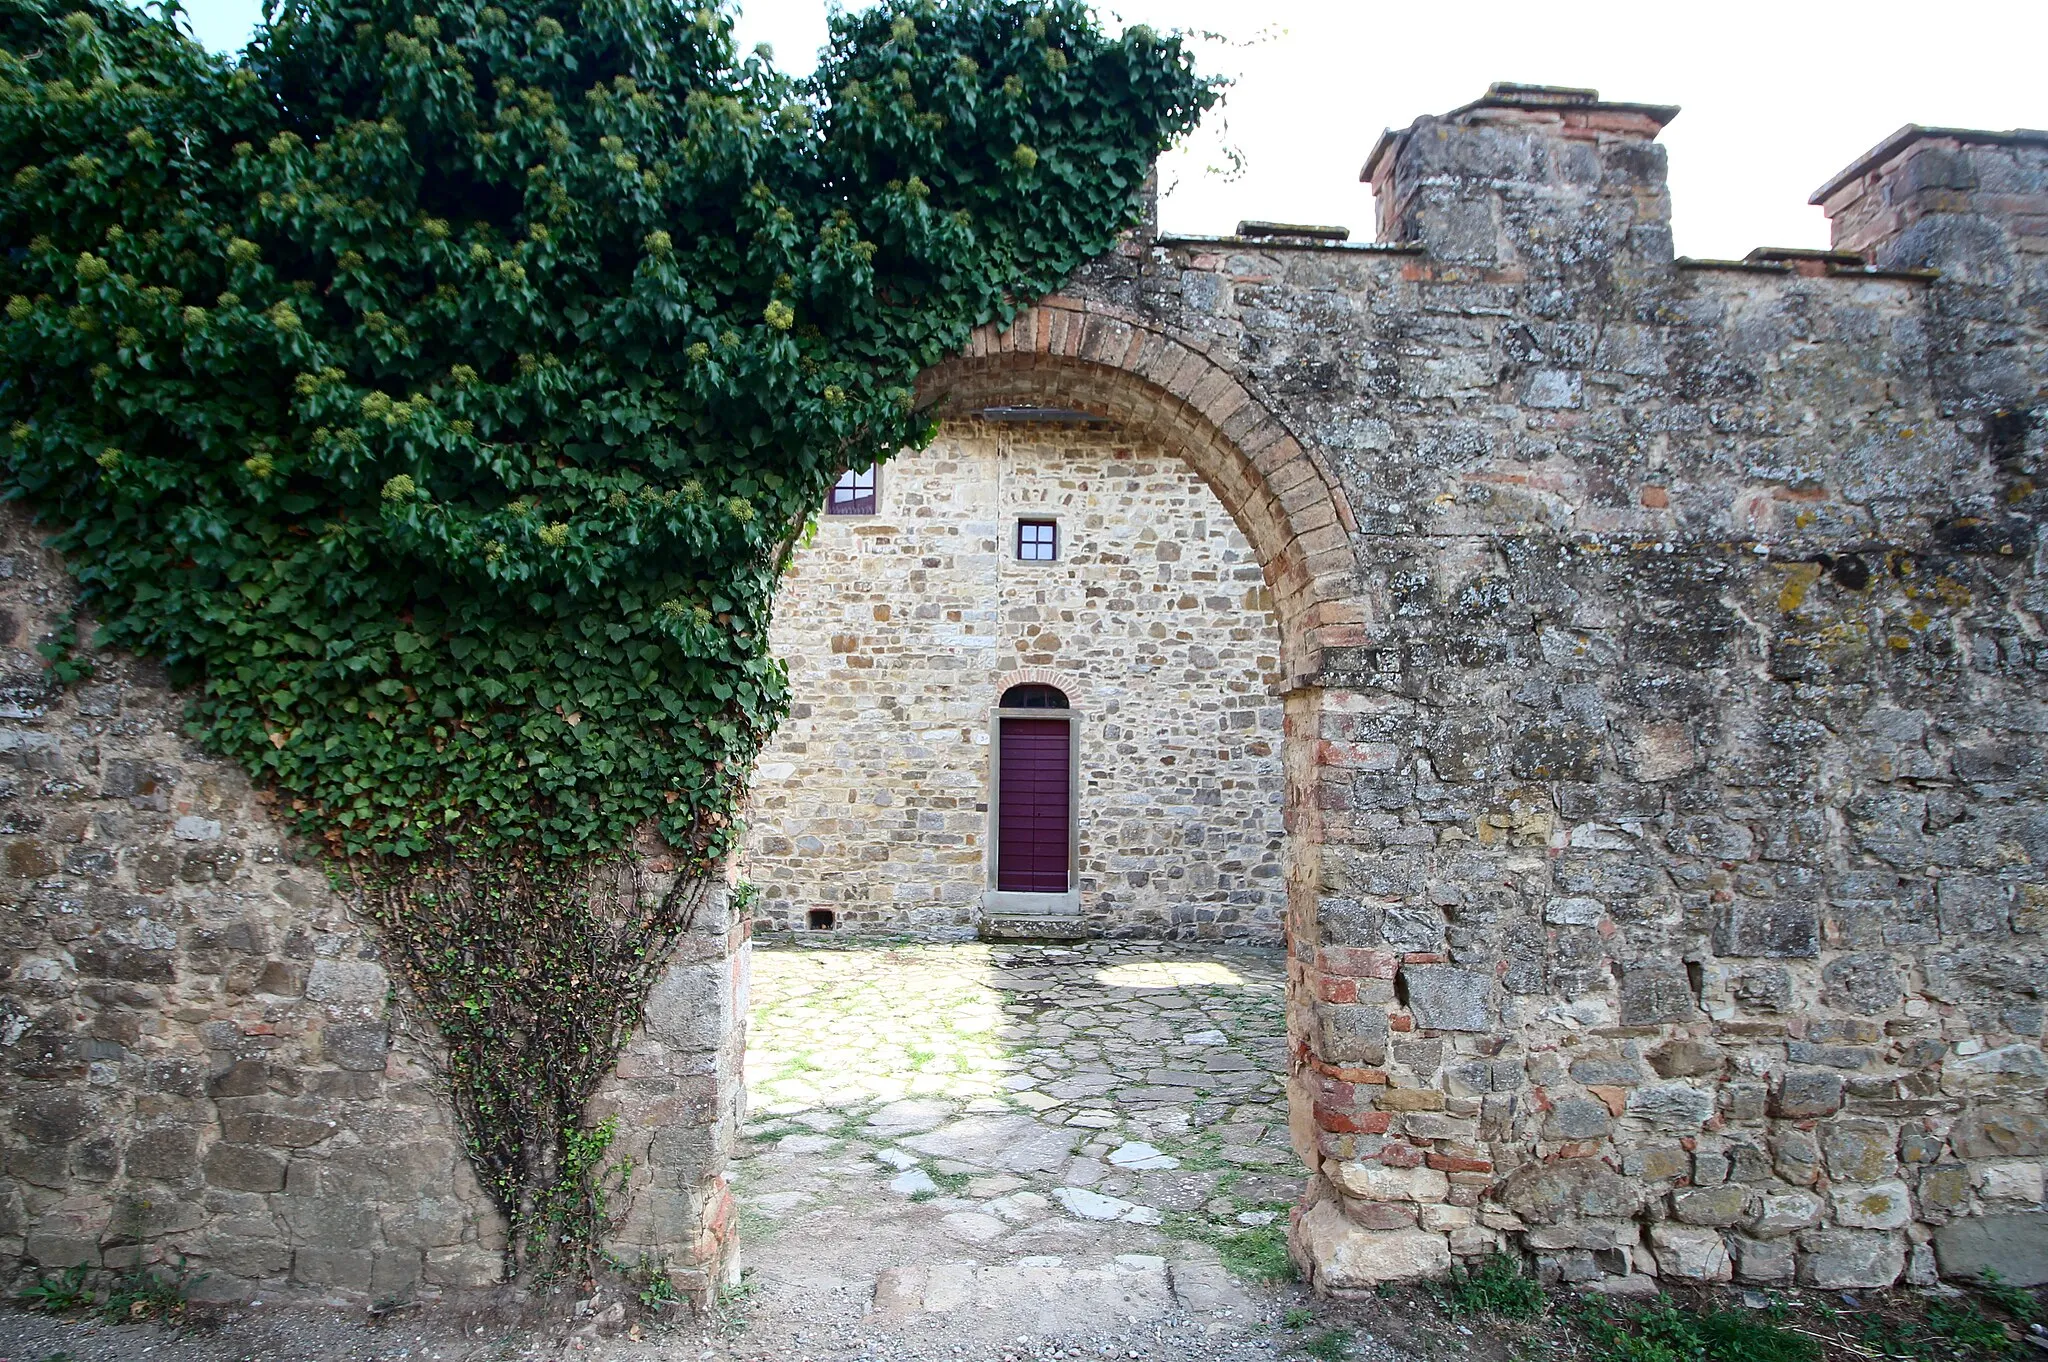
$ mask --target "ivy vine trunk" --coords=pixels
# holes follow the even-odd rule
[[[1112,245],[1154,158],[1217,98],[1177,40],[1137,27],[1112,38],[1076,0],[902,0],[838,18],[815,76],[797,82],[733,45],[729,11],[636,0],[288,0],[239,58],[209,55],[166,20],[110,1],[0,0],[0,235],[19,246],[0,258],[0,418],[7,495],[26,499],[77,576],[99,638],[59,630],[44,649],[60,681],[86,672],[95,643],[157,655],[189,690],[189,732],[278,790],[292,825],[358,874],[385,945],[446,1040],[451,1093],[480,1176],[515,1225],[521,1270],[590,1269],[610,1207],[590,1105],[703,891],[656,884],[631,849],[643,830],[671,846],[681,883],[708,883],[731,844],[749,767],[786,703],[765,631],[786,546],[838,476],[929,436],[911,396],[915,375]]]
[[[645,860],[629,855],[571,861],[445,856],[365,866],[359,879],[391,960],[443,1037],[451,1096],[483,1184],[516,1229],[509,1242],[515,1271],[565,1269],[590,1279],[601,1266],[596,1250],[615,1220],[615,1198],[631,1175],[631,1165],[606,1159],[615,1121],[586,1128],[585,1113],[644,1009],[646,998],[707,897],[709,880],[650,875]]]

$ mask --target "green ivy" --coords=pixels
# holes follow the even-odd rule
[[[1152,159],[1210,100],[1178,44],[1138,29],[1109,40],[1077,3],[898,4],[836,20],[827,58],[806,83],[734,52],[728,13],[635,0],[514,4],[289,2],[239,63],[212,57],[164,23],[114,4],[8,0],[0,10],[0,230],[8,243],[0,395],[9,481],[53,530],[111,644],[161,656],[191,686],[194,734],[292,795],[300,829],[348,852],[409,856],[457,833],[477,847],[522,841],[560,855],[616,848],[642,823],[707,859],[725,850],[750,759],[784,708],[784,678],[763,647],[771,595],[786,548],[837,475],[927,437],[910,397],[915,374],[1112,244]]]
[[[159,16],[106,0],[0,0],[0,447],[9,495],[27,500],[76,575],[102,644],[158,656],[190,691],[189,731],[278,791],[296,829],[387,884],[431,862],[419,899],[445,901],[450,866],[517,865],[522,886],[571,883],[649,829],[699,874],[730,850],[751,761],[787,706],[784,674],[765,649],[773,592],[796,538],[838,475],[930,438],[912,397],[916,375],[1113,244],[1155,157],[1215,100],[1178,41],[1138,27],[1110,38],[1078,0],[900,0],[836,19],[817,74],[798,82],[734,48],[729,11],[640,0],[287,0],[241,58],[211,56]],[[503,901],[499,932],[561,906],[529,894]],[[494,1035],[514,1033],[543,1003],[516,995]],[[510,1211],[533,1203],[539,1167],[516,1169]],[[72,678],[73,635],[57,635],[48,656]]]

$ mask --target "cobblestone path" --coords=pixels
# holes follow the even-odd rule
[[[1205,1354],[1261,1353],[1277,1294],[1248,1284],[1225,1265],[1276,1264],[1287,1211],[1302,1183],[1286,1134],[1284,964],[1278,952],[1137,943],[1096,943],[1068,949],[972,944],[756,948],[747,1075],[751,1110],[736,1171],[751,1326],[795,1349],[815,1341],[822,1357],[957,1346],[1071,1337],[1091,1355],[1189,1356],[1189,1328]],[[719,1351],[747,1356],[754,1341],[740,1335]]]

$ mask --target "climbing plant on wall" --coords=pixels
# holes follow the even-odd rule
[[[278,791],[286,816],[359,875],[390,952],[449,1042],[451,1082],[480,1174],[517,1227],[525,1267],[589,1251],[595,1230],[585,1111],[696,896],[634,870],[633,838],[658,835],[683,884],[701,879],[728,849],[750,761],[784,709],[784,678],[764,647],[773,589],[791,543],[836,476],[926,437],[913,377],[1113,243],[1154,157],[1214,100],[1178,40],[1138,28],[1108,37],[1077,0],[901,0],[837,19],[816,76],[799,82],[735,48],[726,10],[635,0],[286,0],[241,59],[210,56],[166,19],[102,0],[0,0],[0,424],[8,493],[28,501],[77,576],[100,643],[160,656],[190,693],[189,731]]]

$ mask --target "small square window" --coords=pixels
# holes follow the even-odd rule
[[[872,465],[864,469],[848,471],[842,474],[828,496],[827,513],[833,515],[875,515],[878,509],[877,486],[877,469]]]
[[[1058,556],[1057,522],[1049,520],[1019,520],[1018,526],[1016,555],[1020,561],[1055,561]]]

